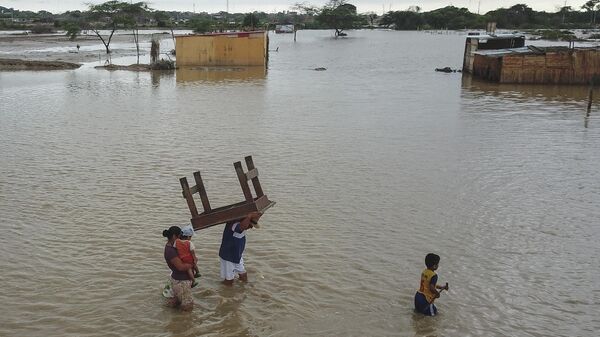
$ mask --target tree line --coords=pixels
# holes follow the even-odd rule
[[[594,28],[596,24],[597,14],[600,9],[600,0],[593,0],[587,2],[577,10],[570,6],[561,7],[555,12],[536,11],[525,4],[517,4],[508,8],[501,8],[482,14],[471,13],[468,9],[449,6],[426,12],[422,12],[420,8],[415,6],[403,11],[392,11],[385,14],[380,21],[381,25],[399,30],[456,29],[484,29],[488,22],[496,22],[498,27],[504,29],[561,29],[584,28]]]
[[[249,13],[199,13],[153,10],[146,1],[132,2],[112,0],[98,5],[89,5],[86,11],[70,11],[59,14],[54,14],[47,11],[32,12],[15,10],[0,6],[0,29],[30,29],[36,32],[48,32],[58,29],[64,30],[70,38],[76,38],[81,30],[92,30],[104,43],[108,54],[112,35],[104,36],[98,34],[100,30],[132,29],[135,35],[138,29],[148,27],[191,29],[200,33],[213,31],[267,29],[274,23],[285,24],[294,24],[303,29],[335,29],[335,36],[344,35],[343,31],[347,29],[385,27],[400,30],[451,29],[484,29],[488,22],[496,22],[498,27],[505,29],[592,28],[596,26],[600,9],[600,0],[589,0],[577,9],[570,6],[561,7],[555,12],[536,11],[525,4],[519,4],[506,8],[497,9],[480,15],[463,8],[449,6],[425,12],[419,6],[411,6],[406,10],[388,12],[380,16],[373,12],[357,13],[357,7],[345,0],[331,0],[322,6],[313,6],[302,3],[296,4],[291,11],[272,13],[257,12]]]

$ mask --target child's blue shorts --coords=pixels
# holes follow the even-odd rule
[[[436,306],[432,303],[429,303],[426,298],[424,294],[417,292],[416,292],[414,300],[415,304],[415,310],[420,313],[429,316],[434,316],[437,314],[437,310]]]

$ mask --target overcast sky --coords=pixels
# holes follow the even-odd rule
[[[500,7],[509,7],[517,3],[526,3],[531,7],[537,10],[555,11],[559,7],[564,5],[564,0],[531,0],[527,1],[509,0],[460,0],[456,1],[426,0],[351,0],[351,3],[357,6],[359,12],[374,11],[380,15],[383,11],[406,9],[411,5],[418,5],[425,11],[451,5],[459,7],[466,7],[473,12],[477,12],[479,3],[481,13]],[[0,6],[11,8],[36,11],[45,10],[55,13],[78,9],[85,9],[87,3],[103,3],[103,0],[0,0]],[[149,0],[150,6],[155,9],[185,11],[207,12],[217,12],[226,9],[227,0]],[[297,0],[229,0],[229,12],[237,12],[260,11],[273,12],[289,10]],[[566,4],[578,9],[585,0],[577,2],[571,0]],[[305,1],[311,4],[320,5],[324,4],[327,0],[317,0],[313,1]]]

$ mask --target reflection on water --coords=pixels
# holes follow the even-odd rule
[[[427,317],[423,315],[412,312],[412,325],[415,332],[414,336],[441,337],[447,335],[447,332],[443,331],[439,331],[438,326],[441,316],[431,317]]]
[[[161,81],[164,80],[168,80],[166,81],[172,82],[174,74],[174,72],[172,71],[151,71],[150,73],[152,85],[155,87],[159,86]]]
[[[280,50],[270,56],[269,70],[216,71],[199,69],[168,74],[100,71],[89,67],[75,71],[0,73],[0,231],[0,264],[2,287],[0,294],[0,336],[104,336],[108,333],[124,336],[593,336],[600,330],[600,284],[598,278],[600,242],[600,127],[592,110],[587,130],[582,122],[586,112],[586,88],[500,85],[462,79],[460,74],[437,74],[435,67],[461,65],[464,43],[463,36],[373,30],[350,32],[350,38],[334,39],[330,31],[299,31],[296,44],[289,36],[271,36],[271,44]],[[217,228],[200,231],[194,238],[202,276],[193,293],[197,309],[188,315],[164,307],[161,290],[168,272],[162,257],[164,228],[190,219],[178,179],[200,168],[211,201],[222,206],[239,200],[241,192],[230,164],[251,153],[260,167],[262,187],[278,205],[265,214],[262,229],[249,231],[245,258],[251,282],[228,289],[220,285],[218,251],[222,232]],[[426,253],[440,254],[439,280],[453,285],[436,303],[441,315],[432,319],[414,315],[412,305]]]
[[[591,115],[591,109],[588,109],[585,116],[584,123],[584,127],[587,128],[589,127],[589,122]]]
[[[264,79],[267,71],[265,67],[179,67],[176,71],[176,78],[178,83],[195,82],[199,81],[210,82],[217,82],[230,81],[234,82],[249,81]]]
[[[484,81],[463,73],[462,82],[462,97],[469,101],[473,101],[473,106],[465,108],[467,111],[484,110],[488,104],[497,104],[503,110],[512,113],[521,113],[521,105],[536,105],[543,104],[541,109],[549,112],[551,111],[557,114],[573,113],[580,114],[585,128],[589,127],[592,116],[592,110],[600,108],[600,104],[590,99],[590,94],[597,98],[600,93],[600,88],[595,87],[591,90],[589,86],[581,85],[551,85],[529,84],[503,84]]]
[[[516,99],[527,100],[532,99],[537,100],[539,99],[551,102],[570,102],[581,101],[587,99],[589,86],[581,85],[551,85],[529,84],[503,84],[485,81],[473,77],[468,74],[463,74],[462,79],[462,84],[463,92],[475,95],[487,96],[489,95],[509,99],[507,100]]]
[[[585,128],[588,128],[589,124],[589,120],[591,115],[591,109],[592,109],[594,89],[593,86],[591,86],[588,91],[588,102],[587,109],[585,117],[585,121],[584,124]]]

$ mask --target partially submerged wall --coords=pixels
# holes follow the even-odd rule
[[[499,82],[504,83],[544,83],[548,70],[545,65],[546,63],[545,55],[507,55],[502,57],[501,72]]]
[[[475,54],[473,61],[473,68],[472,73],[474,76],[486,79],[490,81],[498,82],[500,79],[502,67],[501,68],[502,57],[491,57]]]
[[[558,84],[586,84],[590,82],[594,76],[600,75],[600,50],[591,49],[578,49],[547,51],[542,54],[506,55],[503,58],[500,83],[523,83]]]
[[[238,33],[231,33],[200,35],[176,36],[176,57],[178,66],[266,66],[267,58],[267,37],[265,32],[242,32]]]

